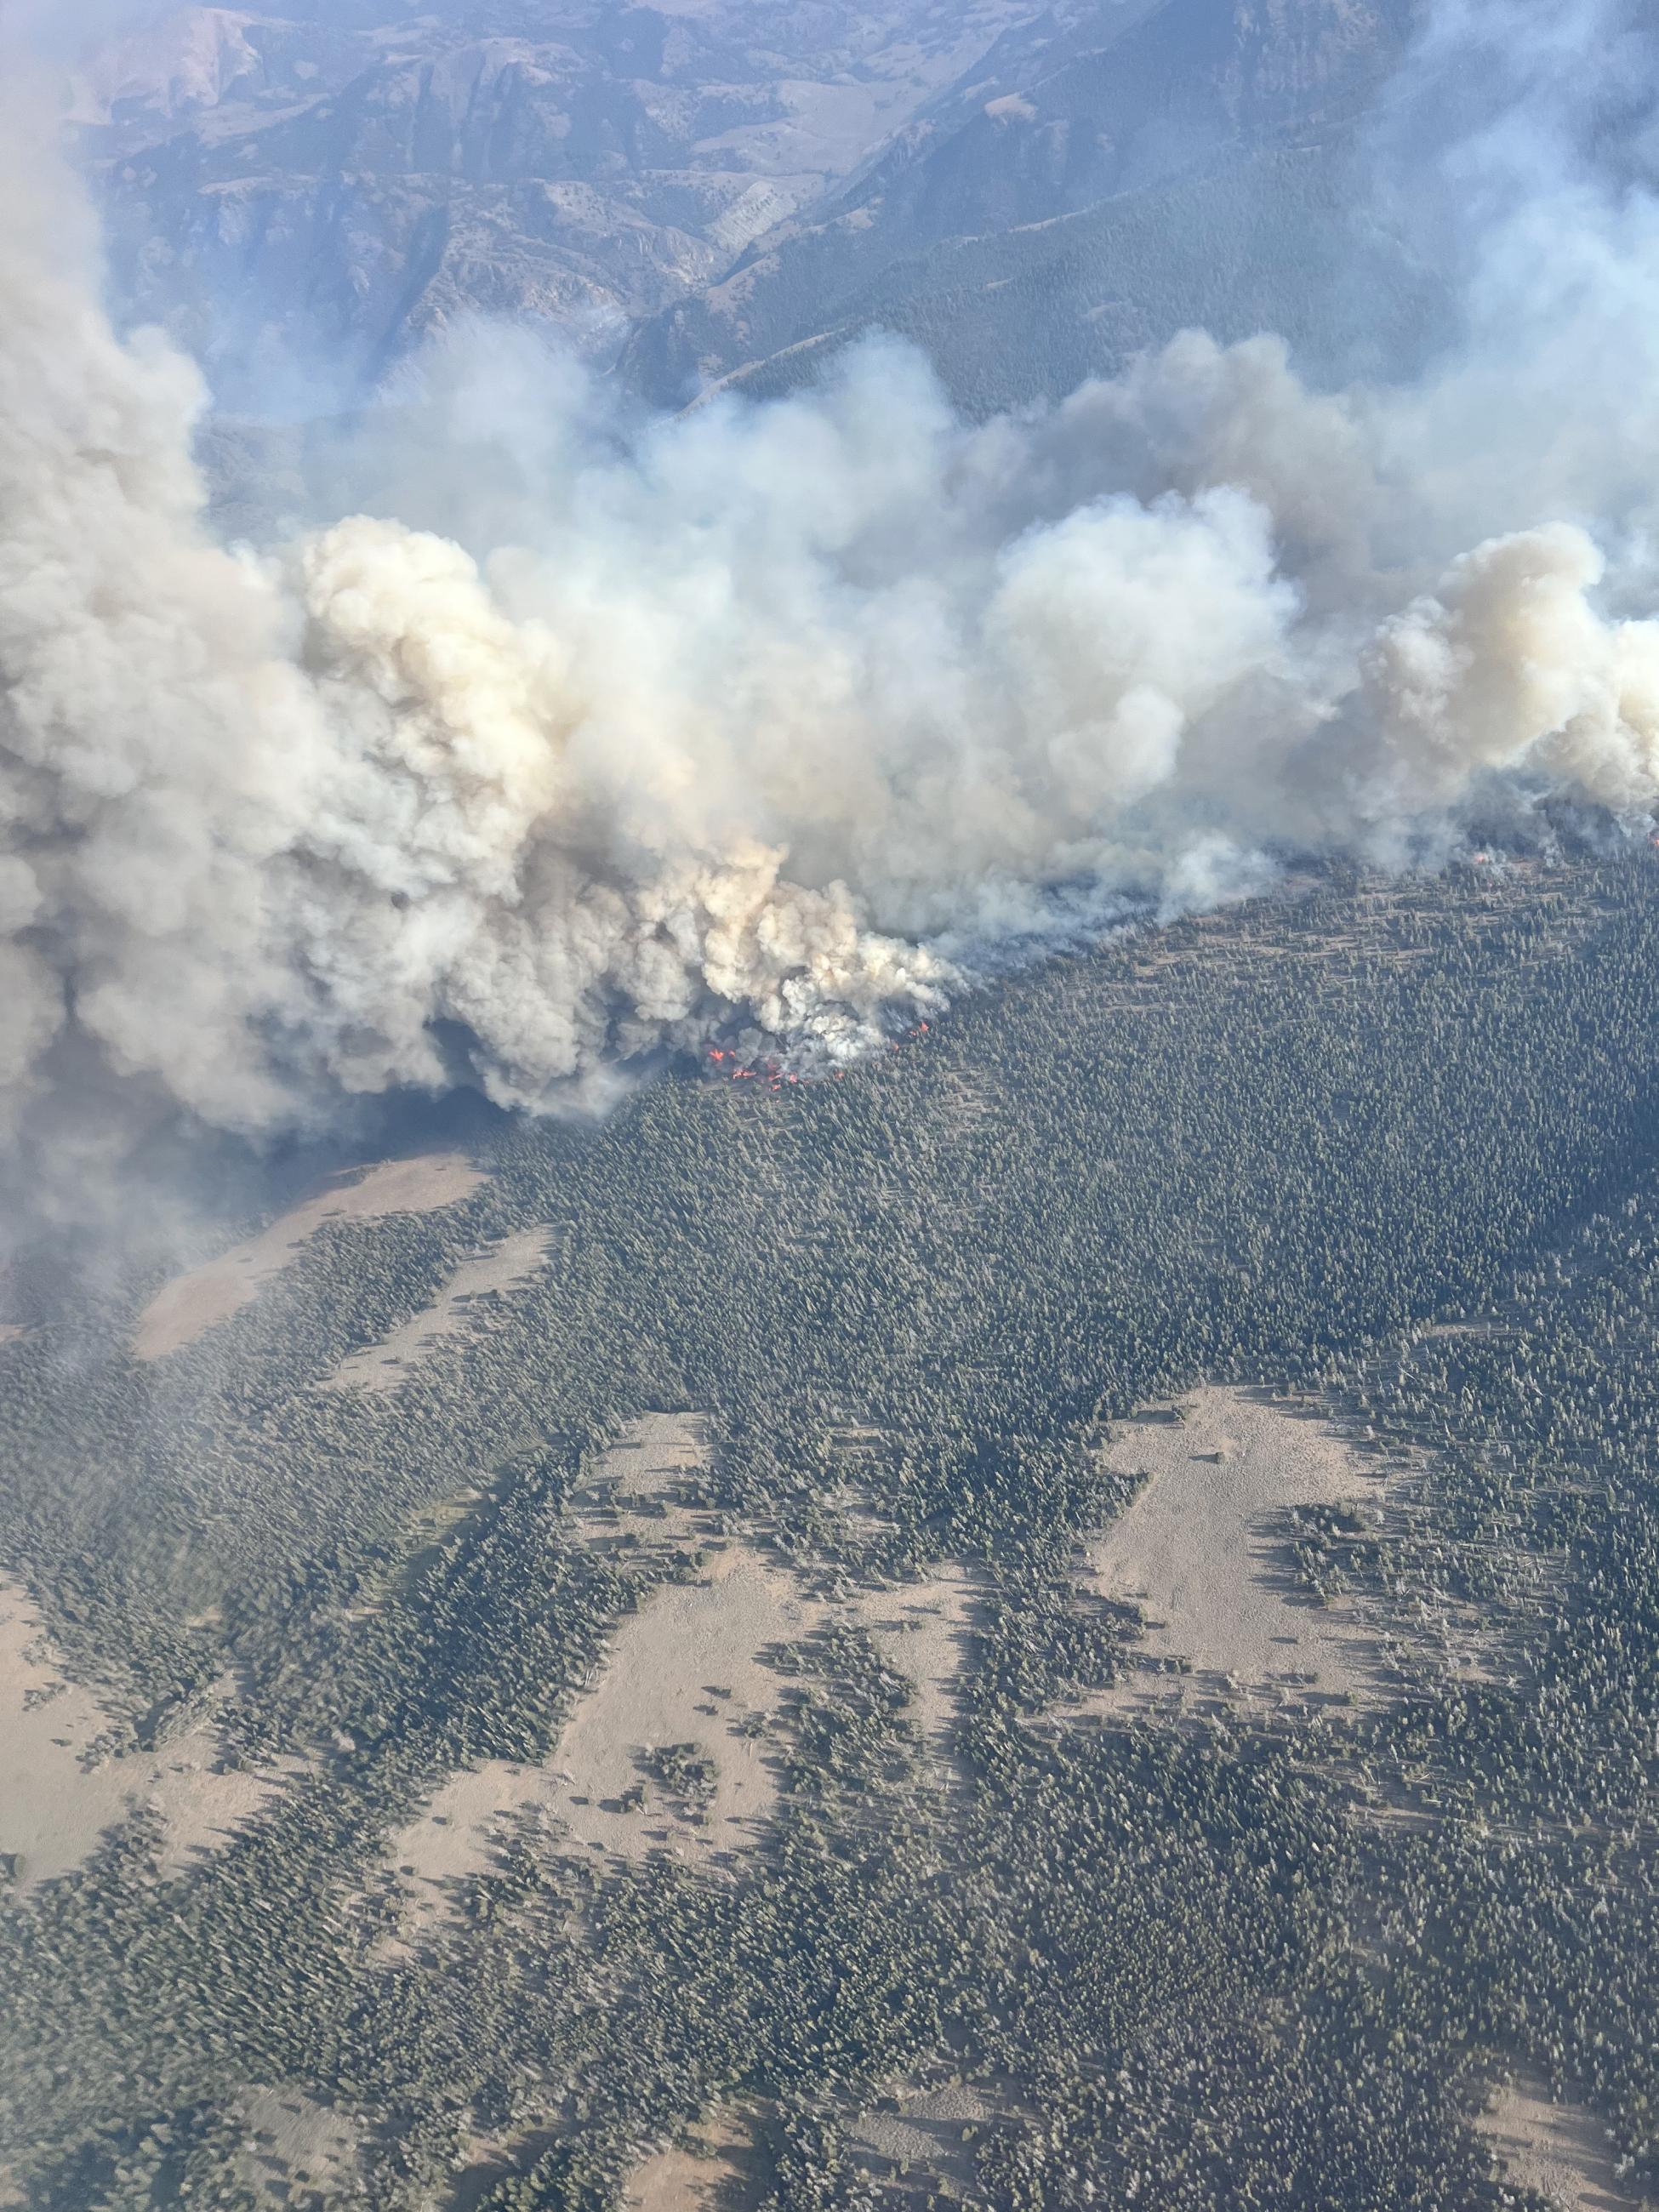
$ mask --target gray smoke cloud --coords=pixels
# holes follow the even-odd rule
[[[497,336],[434,356],[395,418],[410,501],[448,532],[358,514],[258,556],[215,542],[191,451],[204,397],[194,368],[156,336],[118,338],[100,307],[95,224],[40,135],[0,133],[0,1144],[66,1146],[65,1093],[96,1091],[117,1128],[173,1112],[246,1133],[290,1126],[331,1097],[449,1081],[455,1030],[497,1101],[540,1107],[633,1057],[736,1024],[809,1055],[853,1057],[894,1012],[945,1001],[975,939],[1042,924],[1061,886],[1189,907],[1256,889],[1290,847],[1401,860],[1454,848],[1470,804],[1556,792],[1644,821],[1659,797],[1659,659],[1651,459],[1659,447],[1659,221],[1640,166],[1593,175],[1577,151],[1618,43],[1599,9],[1537,27],[1521,9],[1488,5],[1437,9],[1416,66],[1425,87],[1474,77],[1491,100],[1438,176],[1468,220],[1468,331],[1455,354],[1407,390],[1310,392],[1272,337],[1222,349],[1198,332],[1044,413],[969,428],[953,417],[922,360],[884,342],[856,349],[810,398],[629,426],[580,372]]]

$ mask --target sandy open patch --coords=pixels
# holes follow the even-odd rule
[[[1182,1401],[1182,1420],[1153,1411],[1123,1425],[1106,1453],[1113,1467],[1148,1478],[1129,1510],[1088,1548],[1087,1580],[1103,1597],[1139,1607],[1146,1628],[1133,1650],[1139,1664],[1109,1691],[1091,1696],[1086,1709],[1124,1711],[1241,1697],[1270,1705],[1312,1705],[1376,1693],[1381,1656],[1375,1633],[1358,1607],[1340,1598],[1322,1607],[1299,1593],[1289,1572],[1289,1513],[1296,1505],[1354,1506],[1375,1516],[1384,1488],[1372,1466],[1322,1422],[1241,1390],[1207,1388]]]
[[[245,2136],[235,2161],[239,2180],[257,2196],[294,2203],[313,2195],[329,2198],[357,2191],[357,2130],[345,2117],[289,2088],[253,2088],[242,2092],[235,2103]]]
[[[969,2083],[926,2090],[903,2089],[886,2100],[889,2109],[862,2113],[850,2130],[854,2152],[866,2172],[884,2185],[907,2186],[919,2195],[943,2181],[956,2193],[972,2194],[975,2184],[974,2140],[987,2124],[1008,2121],[1015,2109],[1006,2097]]]
[[[546,1259],[550,1231],[538,1227],[502,1238],[460,1263],[434,1300],[381,1343],[353,1354],[322,1387],[332,1389],[392,1390],[446,1338],[489,1327],[490,1305],[528,1280]]]
[[[574,1844],[635,1859],[659,1847],[703,1864],[722,1863],[759,1836],[776,1796],[763,1739],[742,1733],[746,1716],[765,1716],[776,1703],[781,1683],[761,1655],[805,1632],[811,1614],[794,1577],[714,1531],[712,1517],[686,1502],[681,1490],[708,1463],[708,1424],[697,1414],[649,1416],[630,1425],[592,1473],[573,1506],[586,1540],[603,1549],[685,1563],[690,1580],[666,1583],[617,1626],[602,1673],[576,1704],[552,1757],[535,1766],[496,1760],[452,1776],[392,1846],[413,1928],[447,1911],[457,1884],[486,1869],[508,1823],[523,1814],[565,1832]],[[646,1763],[669,1747],[689,1746],[713,1767],[712,1788],[688,1793],[653,1778]]]
[[[1518,2082],[1501,2090],[1489,2110],[1476,2123],[1479,2131],[1488,2140],[1511,2185],[1534,2191],[1568,2212],[1636,2212],[1651,2201],[1632,2194],[1615,2177],[1613,2150],[1601,2124],[1582,2109],[1551,2103],[1539,2082]]]
[[[776,1805],[779,1754],[775,1727],[789,1680],[770,1662],[777,1650],[835,1621],[866,1629],[885,1662],[914,1686],[909,1715],[936,1760],[945,1760],[980,1600],[978,1583],[960,1568],[943,1568],[927,1582],[851,1592],[842,1600],[814,1595],[796,1573],[741,1538],[720,1533],[712,1516],[685,1499],[682,1486],[707,1462],[709,1439],[698,1415],[653,1415],[632,1425],[594,1471],[574,1504],[588,1540],[603,1547],[653,1552],[683,1577],[660,1586],[616,1629],[602,1671],[575,1704],[553,1755],[538,1766],[496,1761],[452,1776],[392,1846],[412,1927],[445,1911],[458,1882],[486,1869],[509,1823],[525,1814],[595,1851],[635,1861],[659,1848],[703,1869],[731,1868],[762,1842]]]
[[[980,1579],[956,1563],[943,1563],[924,1582],[854,1591],[842,1602],[822,1607],[821,1619],[843,1619],[867,1631],[884,1661],[910,1680],[913,1699],[907,1711],[936,1763],[948,1761],[951,1735],[960,1716],[960,1690],[969,1664],[982,1601]]]
[[[394,1213],[434,1212],[466,1197],[484,1177],[459,1153],[444,1152],[386,1162],[331,1181],[327,1188],[280,1218],[255,1237],[174,1279],[156,1293],[140,1316],[131,1341],[134,1358],[151,1361],[184,1347],[252,1301],[261,1285],[289,1265],[326,1221],[339,1219],[374,1219]]]
[[[755,2212],[766,2195],[752,2119],[739,2108],[730,2108],[704,2118],[685,2132],[682,2142],[643,2156],[623,2183],[619,2201],[628,2212]],[[505,2175],[526,2171],[556,2135],[538,2130],[510,2140],[473,2138],[470,2147],[476,2161],[466,2169],[451,2202],[453,2212],[478,2204]]]
[[[769,1714],[776,1698],[778,1678],[763,1664],[764,1653],[802,1632],[811,1618],[794,1577],[732,1543],[710,1557],[705,1575],[694,1583],[662,1589],[617,1632],[605,1674],[573,1713],[556,1754],[568,1778],[563,1815],[576,1838],[630,1857],[643,1856],[655,1843],[690,1858],[722,1858],[759,1842],[776,1801],[771,1751],[764,1738],[741,1733],[749,1716]],[[707,1796],[678,1788],[670,1775],[651,1777],[649,1762],[666,1747],[692,1747],[691,1757],[713,1762]],[[619,1802],[644,1778],[647,1798],[637,1810],[622,1810]]]
[[[450,1777],[426,1810],[398,1837],[392,1856],[420,1903],[440,1909],[450,1884],[489,1865],[494,1837],[509,1814],[525,1811],[559,1823],[574,1843],[633,1859],[659,1847],[698,1864],[719,1864],[759,1841],[775,1802],[775,1747],[741,1732],[745,1716],[769,1713],[781,1686],[759,1655],[802,1632],[810,1617],[793,1578],[732,1545],[711,1559],[701,1581],[665,1587],[618,1627],[603,1674],[576,1706],[550,1762],[535,1767],[496,1761]],[[650,1771],[653,1754],[688,1746],[690,1758],[712,1768],[707,1789],[686,1790]]]
[[[732,2203],[741,2179],[736,2168],[726,2159],[672,2148],[653,2156],[637,2168],[624,2187],[623,2203],[634,2212],[721,2212]]]
[[[81,1758],[109,1728],[110,1717],[88,1690],[67,1682],[44,1638],[35,1610],[14,1585],[0,1584],[0,1873],[10,1866],[14,1893],[83,1864],[106,1832],[142,1806],[155,1806],[165,1821],[162,1872],[178,1873],[223,1845],[240,1826],[256,1815],[298,1767],[298,1761],[259,1770],[216,1771],[222,1750],[216,1730],[207,1723],[171,1739],[154,1753],[131,1754],[84,1767]]]
[[[622,2201],[630,2212],[751,2212],[763,2195],[749,2132],[734,2123],[717,2119],[696,2130],[694,2148],[666,2148],[641,2163],[624,2185]]]

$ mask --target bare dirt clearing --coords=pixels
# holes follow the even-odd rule
[[[598,1468],[575,1506],[590,1542],[681,1561],[678,1572],[617,1627],[603,1671],[576,1703],[552,1757],[537,1767],[497,1761],[452,1776],[392,1849],[416,1923],[442,1913],[453,1885],[490,1863],[494,1838],[520,1812],[557,1822],[579,1845],[635,1861],[659,1848],[704,1868],[729,1867],[762,1842],[776,1801],[775,1721],[786,1685],[770,1655],[834,1621],[866,1630],[886,1663],[914,1686],[910,1716],[935,1760],[944,1762],[979,1601],[978,1583],[962,1569],[941,1568],[929,1581],[852,1591],[841,1600],[814,1595],[795,1572],[744,1540],[725,1534],[682,1492],[707,1461],[709,1440],[700,1416],[655,1415],[634,1424]]]
[[[776,1798],[764,1740],[739,1733],[744,1715],[769,1709],[780,1686],[757,1655],[802,1632],[808,1618],[793,1578],[733,1547],[711,1561],[705,1582],[666,1586],[618,1627],[604,1674],[578,1704],[548,1765],[531,1767],[496,1761],[451,1777],[422,1816],[398,1838],[393,1858],[432,1905],[449,1885],[489,1863],[491,1832],[515,1809],[554,1816],[576,1844],[637,1859],[659,1845],[696,1863],[718,1863],[757,1841]],[[713,1764],[712,1786],[706,1795],[683,1792],[650,1778],[645,1762],[663,1747],[685,1745]]]
[[[851,2130],[854,2150],[868,2173],[888,2185],[907,2183],[919,2197],[941,2180],[951,2185],[953,2193],[972,2194],[975,2187],[974,2141],[987,2126],[1010,2118],[1014,2108],[1005,2096],[969,2083],[923,2090],[904,2089],[884,2100],[889,2108],[861,2114]]]
[[[155,1806],[166,1823],[161,1870],[173,1875],[223,1845],[238,1827],[258,1814],[295,1771],[297,1762],[268,1769],[216,1771],[222,1748],[217,1731],[205,1723],[165,1742],[156,1752],[127,1754],[88,1767],[82,1756],[110,1728],[110,1717],[89,1691],[67,1682],[44,1639],[34,1608],[15,1587],[0,1583],[0,1856],[14,1863],[14,1887],[23,1890],[83,1864],[104,1833],[141,1806]]]
[[[434,1212],[465,1198],[484,1177],[459,1153],[446,1152],[380,1163],[348,1181],[337,1179],[323,1192],[286,1213],[258,1235],[162,1286],[139,1317],[131,1345],[134,1358],[154,1360],[191,1344],[254,1299],[261,1285],[289,1266],[325,1222],[338,1219],[375,1219],[394,1213]]]
[[[348,2119],[295,2089],[254,2088],[241,2093],[235,2104],[246,2137],[236,2160],[239,2179],[258,2197],[291,2203],[311,2193],[330,2199],[358,2190],[357,2131]]]
[[[908,1712],[936,1762],[948,1759],[950,1736],[960,1713],[960,1686],[969,1662],[971,1641],[979,1620],[981,1595],[979,1579],[953,1562],[937,1566],[926,1582],[854,1591],[838,1606],[823,1608],[823,1618],[839,1616],[867,1631],[884,1661],[910,1680],[914,1698]]]
[[[503,1238],[461,1263],[433,1302],[383,1341],[351,1356],[322,1387],[331,1389],[393,1390],[444,1340],[487,1325],[489,1301],[507,1295],[529,1279],[546,1259],[550,1231],[538,1227]]]
[[[1150,1412],[1123,1425],[1107,1450],[1110,1465],[1148,1478],[1133,1504],[1089,1549],[1089,1581],[1104,1597],[1139,1607],[1146,1627],[1135,1652],[1141,1663],[1113,1688],[1088,1700],[1088,1710],[1153,1710],[1175,1700],[1206,1702],[1242,1695],[1267,1705],[1316,1704],[1376,1694],[1382,1660],[1374,1629],[1344,1600],[1321,1607],[1298,1592],[1288,1571],[1289,1510],[1298,1505],[1378,1507],[1385,1487],[1375,1469],[1320,1419],[1276,1406],[1264,1395],[1218,1388],[1203,1389],[1182,1401],[1182,1413]]]
[[[691,2148],[669,2148],[644,2160],[629,2178],[623,2189],[623,2202],[630,2212],[750,2212],[762,2200],[763,2192],[757,2169],[751,2136],[734,2123],[716,2120],[697,2131]]]
[[[1650,2201],[1631,2194],[1616,2176],[1612,2150],[1602,2126],[1583,2110],[1550,2102],[1540,2082],[1518,2082],[1503,2089],[1476,2125],[1502,2162],[1508,2181],[1571,2212],[1636,2212]]]

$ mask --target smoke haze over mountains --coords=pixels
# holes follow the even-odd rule
[[[1186,908],[1261,888],[1293,851],[1429,862],[1456,848],[1471,818],[1524,823],[1556,796],[1639,828],[1659,798],[1659,623],[1653,619],[1659,380],[1659,219],[1650,182],[1652,45],[1605,8],[1559,15],[1484,3],[1432,9],[1375,154],[1379,204],[1455,276],[1465,323],[1458,346],[1409,387],[1312,392],[1271,335],[1224,347],[1197,332],[1030,416],[963,423],[915,352],[878,338],[843,356],[816,393],[754,408],[718,398],[678,418],[640,419],[605,382],[519,336],[481,327],[437,349],[359,439],[349,468],[367,508],[258,554],[216,541],[191,447],[204,398],[193,367],[158,337],[120,337],[102,308],[96,226],[76,185],[38,132],[4,132],[0,286],[0,1142],[58,1204],[160,1115],[255,1135],[313,1121],[343,1095],[453,1081],[457,1049],[498,1102],[532,1108],[601,1090],[616,1066],[732,1026],[820,1061],[856,1055],[895,1014],[943,1003],[986,937],[1041,930],[1054,892]],[[1474,85],[1483,112],[1457,117],[1429,174],[1417,138],[1443,88]]]

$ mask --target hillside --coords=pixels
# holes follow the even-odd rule
[[[1659,319],[1654,28],[1632,0],[1557,21],[1451,0],[1417,46],[1407,0],[276,0],[250,9],[107,0],[127,28],[83,57],[70,125],[110,221],[116,321],[156,315],[203,358],[216,405],[154,334],[112,328],[74,179],[22,129],[0,351],[0,2212],[1659,2212],[1659,635],[1644,356]],[[408,375],[421,342],[482,313],[585,355],[485,335]],[[1070,394],[1194,324],[1206,337]]]
[[[1167,0],[1146,12],[1097,7],[1059,45],[1011,34],[969,81],[940,99],[827,205],[761,241],[721,280],[662,310],[633,340],[629,362],[651,398],[670,404],[705,384],[875,324],[921,336],[956,389],[1006,398],[1056,393],[1198,319],[1223,336],[1287,325],[1337,353],[1350,271],[1349,333],[1359,327],[1378,260],[1390,290],[1410,282],[1401,255],[1357,233],[1351,131],[1401,58],[1409,17],[1403,0],[1271,11],[1201,0]]]
[[[78,152],[103,186],[116,292],[129,315],[162,321],[206,364],[227,406],[293,416],[353,401],[422,337],[476,312],[533,325],[605,362],[625,349],[624,374],[654,403],[677,406],[708,383],[877,322],[921,334],[959,388],[987,398],[1059,389],[1206,311],[1228,329],[1320,320],[1303,271],[1322,294],[1348,257],[1365,297],[1375,276],[1346,229],[1341,147],[1402,51],[1408,0],[1267,9],[1220,0],[985,0],[963,13],[919,0],[783,9],[735,0],[667,9],[506,0],[392,19],[377,5],[324,9],[289,1],[254,12],[189,6],[93,51],[77,78],[72,118]],[[1152,268],[1134,240],[1169,224],[1176,266]],[[1382,253],[1384,289],[1410,289],[1410,270]],[[1341,300],[1314,335],[1340,349]],[[1005,265],[1017,270],[1020,295],[1000,299]]]
[[[836,349],[876,330],[911,340],[927,354],[957,407],[976,418],[1053,399],[1091,376],[1109,376],[1185,328],[1200,327],[1224,343],[1269,331],[1285,337],[1306,370],[1337,380],[1379,374],[1423,356],[1453,322],[1452,298],[1441,281],[1388,234],[1352,213],[1349,143],[1340,137],[1329,144],[1262,151],[1231,166],[1123,194],[1075,214],[988,235],[952,239],[892,264],[833,299],[826,318],[806,267],[782,252],[765,281],[765,330],[803,332],[746,358],[757,335],[740,277],[643,325],[631,342],[627,367],[647,393],[664,402],[696,374],[754,398],[774,397],[811,384]]]
[[[40,2212],[292,2203],[550,2212],[763,2201],[780,2212],[916,2212],[921,2205],[1491,2209],[1544,2172],[1624,2208],[1652,2184],[1656,1577],[1659,1207],[1650,1143],[1659,1065],[1653,865],[1648,857],[1468,867],[1437,881],[1343,878],[1017,977],[842,1080],[780,1089],[686,1073],[641,1091],[603,1126],[505,1122],[453,1158],[383,1170],[238,1247],[251,1297],[199,1304],[193,1337],[143,1335],[156,1279],[87,1305],[51,1291],[6,1346],[0,1534],[28,1671],[0,1686],[0,1753],[53,1818],[45,1844],[0,1835],[19,1894],[0,1917],[0,2134],[14,2186]]]
[[[1036,12],[1030,0],[983,0],[964,10],[924,0],[776,9],[750,0],[618,10],[592,0],[497,0],[487,8],[449,3],[413,16],[370,3],[342,8],[287,0],[253,11],[187,5],[92,51],[81,68],[71,114],[79,154],[106,187],[116,287],[132,313],[164,321],[218,373],[222,397],[303,405],[314,387],[348,394],[383,370],[410,340],[472,310],[529,319],[603,351],[635,317],[719,275],[756,235],[824,194],[1005,30]]]

